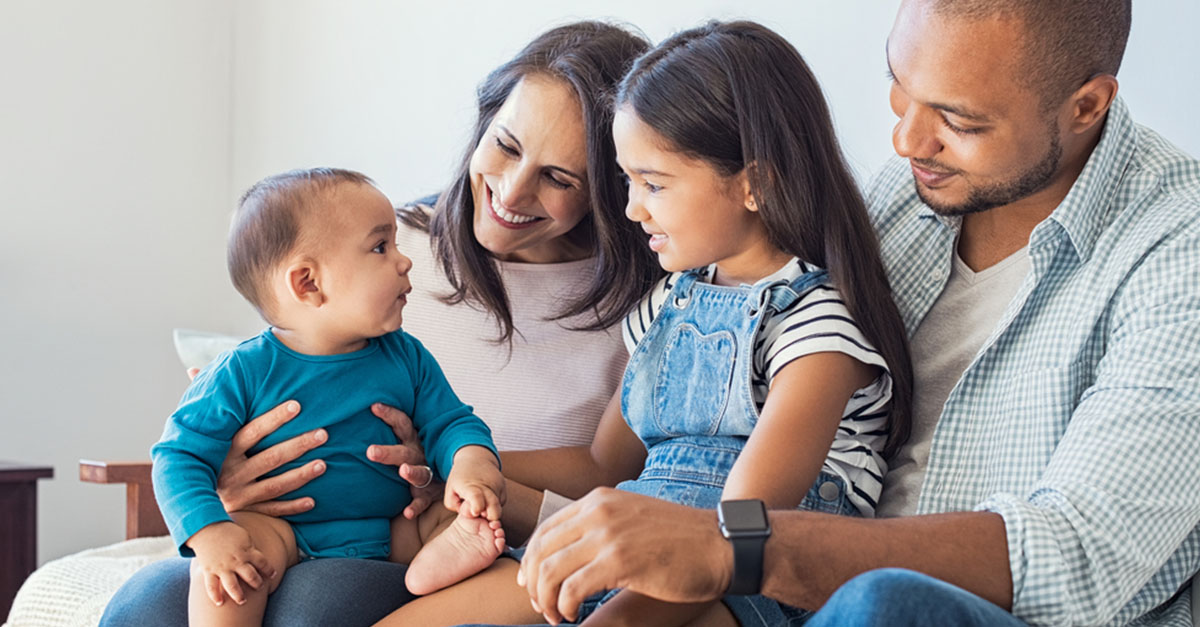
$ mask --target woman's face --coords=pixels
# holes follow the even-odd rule
[[[474,206],[473,226],[476,240],[498,259],[531,263],[553,263],[580,259],[591,254],[591,246],[584,247],[566,237],[590,211],[586,164],[584,124],[579,100],[567,84],[545,76],[532,75],[524,78],[516,85],[484,133],[470,160],[469,174]]]

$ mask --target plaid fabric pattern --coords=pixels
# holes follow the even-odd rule
[[[1030,236],[1031,271],[990,336],[951,392],[935,432],[917,513],[978,510],[998,512],[1006,521],[1016,616],[1032,624],[1191,625],[1187,594],[1179,594],[1200,566],[1200,284],[1200,163],[1133,121],[1120,98],[1110,110],[1102,138],[1066,199]],[[896,158],[877,176],[870,189],[870,203],[896,299],[911,336],[937,298],[948,277],[960,219],[938,217],[918,199],[907,161]]]

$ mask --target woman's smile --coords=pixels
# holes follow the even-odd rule
[[[499,200],[495,195],[490,185],[484,184],[486,192],[486,204],[490,210],[488,214],[502,226],[513,229],[520,229],[532,226],[537,222],[543,219],[535,216],[527,215],[511,211],[504,208]]]

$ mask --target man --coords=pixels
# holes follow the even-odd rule
[[[623,587],[672,602],[711,600],[761,578],[761,592],[799,607],[823,608],[809,624],[1190,624],[1187,584],[1200,562],[1200,360],[1200,163],[1131,121],[1115,80],[1129,30],[1130,0],[904,0],[887,44],[897,158],[875,179],[869,196],[897,301],[911,334],[916,378],[915,430],[887,476],[880,513],[891,518],[865,520],[794,511],[769,512],[770,533],[744,509],[724,508],[727,541],[714,514],[609,490],[599,490],[547,520],[530,543],[520,574],[536,605],[552,621],[571,618],[580,600],[601,589]]]

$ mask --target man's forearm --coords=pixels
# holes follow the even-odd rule
[[[720,533],[716,512],[683,506],[647,496],[600,488],[547,520],[531,539],[518,580],[548,619],[557,620],[572,613],[589,594],[621,586],[652,598],[681,604],[717,600],[728,589],[733,572],[733,547]],[[1013,604],[1005,522],[998,514],[965,512],[896,519],[867,519],[791,510],[769,512],[772,534],[766,544],[762,593],[785,603],[813,610],[818,609],[837,588],[858,574],[884,567],[908,568],[947,581],[1007,609]]]
[[[923,573],[965,589],[1007,610],[1012,607],[1012,589],[1005,523],[999,515],[987,512],[965,512],[887,519],[859,519],[808,512],[774,511],[769,513],[773,533],[767,542],[764,563],[763,594],[795,606],[813,609],[820,607],[837,588],[858,574],[879,568],[898,567]]]

